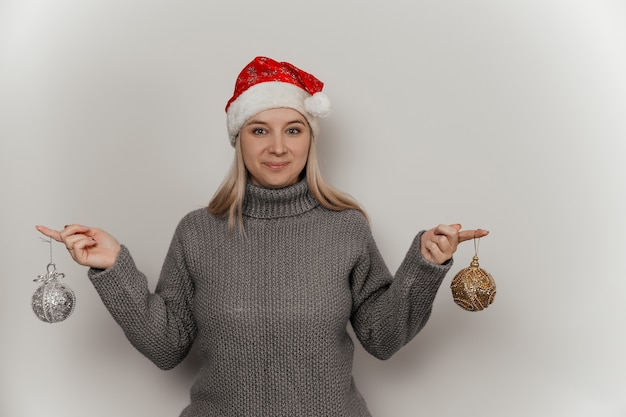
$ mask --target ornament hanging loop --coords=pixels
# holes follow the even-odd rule
[[[474,267],[478,268],[479,266],[478,250],[480,242],[480,238],[475,237],[476,232],[475,231],[473,241],[474,245],[475,253],[473,257],[471,264],[470,262],[470,267]]]
[[[40,238],[42,242],[49,243],[50,247],[50,260],[46,268],[46,275],[40,275],[32,281],[37,282],[49,283],[52,280],[57,279],[64,278],[66,274],[56,272],[56,266],[53,261],[52,252],[52,239],[48,239]]]
[[[52,239],[50,238],[47,239],[40,237],[40,240],[45,243],[47,243],[49,244],[49,248],[50,258],[49,264],[53,264],[52,249]]]
[[[475,252],[475,256],[478,256],[478,251],[480,242],[480,238],[477,238],[476,236],[476,232],[475,230],[473,240]]]
[[[66,277],[64,273],[62,273],[56,272],[56,265],[52,262],[48,264],[46,269],[47,271],[45,275],[38,275],[38,277],[32,281],[42,283],[47,283],[53,280],[54,280]]]

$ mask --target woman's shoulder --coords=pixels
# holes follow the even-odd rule
[[[180,221],[177,228],[179,232],[191,231],[214,227],[224,222],[224,219],[217,217],[209,212],[208,207],[201,207],[193,210],[184,215]]]
[[[196,220],[205,219],[209,216],[211,216],[209,212],[207,207],[199,207],[201,208],[197,208],[190,211],[182,217],[181,222],[187,221],[191,221]]]
[[[325,218],[324,221],[342,228],[343,229],[349,229],[353,231],[359,231],[368,234],[370,233],[370,227],[369,222],[365,215],[360,211],[356,209],[349,209],[337,210],[323,209]]]

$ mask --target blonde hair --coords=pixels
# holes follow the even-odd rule
[[[239,137],[237,137],[235,143],[235,157],[229,172],[209,203],[208,208],[210,213],[220,217],[228,217],[229,232],[233,232],[237,225],[243,233],[243,204],[248,174],[243,159]],[[307,163],[305,169],[307,182],[310,191],[319,204],[330,210],[339,211],[350,209],[358,210],[367,218],[366,212],[355,200],[348,195],[334,188],[323,180],[318,163],[314,136],[311,132],[311,142],[308,153]]]

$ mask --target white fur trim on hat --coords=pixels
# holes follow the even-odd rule
[[[265,82],[252,86],[245,91],[234,101],[230,105],[227,111],[227,127],[231,145],[235,146],[236,139],[242,127],[250,118],[264,110],[279,108],[291,108],[302,114],[307,120],[315,137],[319,135],[319,118],[327,117],[330,113],[330,101],[324,93],[317,93],[312,96],[301,88],[293,84],[278,81],[276,82]]]

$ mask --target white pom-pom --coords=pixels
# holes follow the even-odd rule
[[[319,92],[307,98],[304,102],[305,110],[314,117],[325,118],[329,116],[331,112],[330,105],[330,101],[328,97],[323,92]]]

